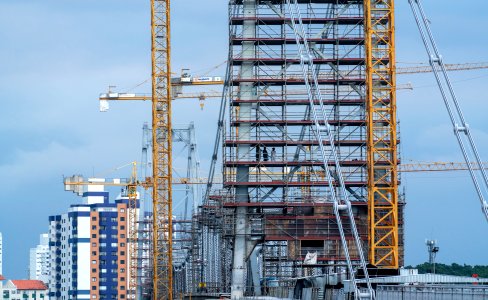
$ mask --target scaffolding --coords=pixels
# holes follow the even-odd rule
[[[338,221],[341,222],[346,234],[346,244],[355,267],[360,267],[360,256],[354,240],[351,219],[345,214],[338,219],[334,213],[334,202],[326,177],[332,177],[339,196],[339,174],[332,156],[331,145],[336,148],[347,197],[351,202],[354,219],[365,254],[370,252],[370,206],[368,202],[368,131],[365,1],[297,0],[308,46],[312,55],[314,70],[334,142],[324,140],[320,146],[314,130],[316,125],[325,126],[325,122],[315,122],[304,76],[300,64],[303,60],[285,1],[231,0],[229,4],[229,56],[223,103],[228,102],[228,121],[224,123],[222,145],[223,185],[221,189],[209,191],[193,220],[195,237],[193,246],[194,264],[198,266],[193,273],[193,292],[230,293],[232,298],[267,295],[276,296],[281,291],[292,288],[296,278],[315,275],[338,274],[343,278],[350,277],[345,250],[342,244]],[[403,265],[403,200],[398,198],[397,221],[398,256],[394,262]],[[395,118],[374,121],[375,126],[395,129]],[[375,166],[391,165],[392,158],[375,156]],[[399,136],[395,135],[394,148],[399,142]],[[210,258],[213,253],[218,253],[219,259]],[[328,149],[324,158],[320,148]],[[386,58],[377,60],[384,64],[388,63]],[[312,100],[313,105],[320,106],[319,101]],[[379,23],[387,24],[389,20],[382,19]],[[396,150],[394,164],[398,163]]]

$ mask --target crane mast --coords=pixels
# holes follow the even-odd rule
[[[152,86],[152,136],[153,144],[152,148],[153,166],[153,292],[153,299],[173,299],[172,249],[172,194],[171,185],[172,175],[171,100],[170,19],[170,0],[151,0],[151,30]]]
[[[130,259],[129,260],[129,289],[127,292],[127,299],[136,299],[137,289],[137,284],[138,262],[137,255],[138,255],[137,232],[137,212],[137,189],[138,185],[137,180],[137,168],[136,163],[133,163],[132,175],[130,182],[127,186],[128,205],[129,233],[129,244],[128,242]]]
[[[398,163],[397,148],[396,105],[395,51],[394,0],[365,0],[364,4],[365,22],[366,78],[367,137],[368,194],[369,244],[369,262],[379,268],[390,268],[395,269],[399,268],[398,217],[398,178],[397,167]]]

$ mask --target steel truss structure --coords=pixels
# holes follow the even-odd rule
[[[345,251],[341,242],[340,227],[334,214],[334,204],[327,180],[330,174],[339,196],[339,171],[331,156],[331,143],[325,138],[320,145],[315,133],[316,123],[313,117],[300,57],[299,45],[285,1],[231,0],[229,4],[229,47],[228,74],[224,89],[224,104],[228,102],[228,117],[223,136],[223,189],[206,195],[204,204],[194,219],[194,264],[199,266],[193,271],[195,292],[228,292],[235,298],[247,295],[279,295],[292,284],[292,277],[336,273],[350,277]],[[365,249],[379,266],[390,268],[403,263],[403,241],[402,203],[398,200],[397,155],[396,114],[394,102],[394,65],[389,63],[394,57],[394,48],[384,42],[392,43],[393,8],[385,15],[378,15],[383,1],[358,1],[297,0],[304,33],[311,53],[317,85],[323,100],[312,100],[313,105],[329,117],[330,130],[336,149],[347,198],[351,200],[354,218],[360,238]],[[347,236],[347,247],[353,263],[358,267],[360,257],[352,235],[353,226],[345,213],[340,220]],[[326,155],[327,167],[323,165],[322,149],[326,147]],[[391,213],[383,213],[386,198]],[[218,253],[219,259],[209,259],[210,253]],[[387,27],[384,33],[379,25]],[[395,245],[387,249],[384,244]]]
[[[386,268],[398,269],[399,261],[398,170],[396,111],[395,49],[394,14],[394,0],[369,0],[364,2],[366,59],[366,98],[368,190],[370,264]]]
[[[172,249],[173,267],[173,293],[174,297],[180,295],[188,290],[188,286],[193,286],[191,274],[192,264],[189,253],[191,248],[192,228],[191,214],[189,212],[195,213],[201,198],[201,188],[199,184],[194,184],[198,181],[200,164],[194,122],[187,125],[177,125],[172,127],[171,132],[172,143],[182,145],[174,149],[175,153],[187,151],[186,159],[187,163],[186,168],[185,177],[181,176],[178,172],[174,171],[176,175],[172,182],[179,180],[184,187],[184,191],[183,195],[176,194],[177,197],[182,196],[182,201],[184,205],[183,211],[180,218],[173,216],[172,221],[173,245]],[[137,266],[138,284],[137,299],[151,299],[153,292],[153,272],[152,268],[153,264],[152,257],[153,250],[152,246],[153,238],[153,214],[148,205],[145,205],[139,217],[137,232],[138,248]],[[141,161],[141,170],[142,178],[150,178],[147,168],[149,164],[148,151],[152,144],[152,139],[149,134],[152,130],[146,122],[143,126],[142,152]],[[146,189],[144,191],[143,202],[148,202],[150,198]]]
[[[171,104],[170,23],[170,0],[151,0],[151,26],[152,82],[152,133],[153,149],[152,153],[153,165],[153,283],[153,299],[173,299],[173,279],[172,240],[173,236],[172,217],[172,192],[171,188],[172,172],[171,106]]]

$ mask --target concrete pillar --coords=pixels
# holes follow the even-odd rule
[[[246,231],[248,226],[247,211],[247,207],[236,207],[236,217],[232,274],[231,298],[236,299],[243,297],[245,289],[247,276],[246,267],[247,266],[246,259],[249,255],[248,250],[248,241]],[[251,59],[251,61],[243,62],[240,71],[240,79],[254,78],[254,69],[252,60],[256,57],[255,45],[254,42],[244,42],[242,46],[242,57]],[[251,83],[241,83],[239,87],[240,91],[239,96],[241,100],[250,100],[256,98],[256,87]],[[237,148],[237,160],[244,161],[248,161],[255,158],[250,152],[251,148],[250,145],[239,145]],[[245,20],[243,26],[243,38],[256,38],[256,25],[254,20]],[[243,0],[244,17],[252,17],[256,16],[256,0]],[[238,117],[239,120],[250,120],[252,117],[252,110],[253,108],[251,104],[241,104],[239,108]],[[236,189],[236,202],[248,203],[249,199],[249,190],[248,186],[238,186]],[[250,134],[251,126],[248,124],[239,124],[238,131],[238,140],[250,140],[251,136]],[[249,182],[249,166],[239,166],[236,172],[237,177],[236,182]]]

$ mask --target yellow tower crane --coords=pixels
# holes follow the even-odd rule
[[[171,63],[170,28],[170,0],[151,0],[151,69],[152,95],[147,98],[152,100],[152,152],[153,166],[152,189],[153,211],[153,299],[173,299],[172,246],[172,174],[171,102],[172,96]]]
[[[152,141],[153,179],[153,299],[173,299],[172,246],[172,189],[171,185],[172,175],[172,152],[171,93],[171,60],[170,27],[170,0],[151,0],[151,26],[152,94]]]
[[[398,167],[398,171],[403,173],[410,172],[427,172],[450,171],[460,171],[469,170],[468,165],[464,162],[409,162],[411,163],[400,164]],[[488,162],[483,162],[482,165],[484,169],[488,169]],[[477,164],[472,163],[471,165],[473,169],[479,169]]]
[[[399,265],[398,199],[398,169],[396,113],[396,84],[394,6],[394,0],[376,0],[374,1],[364,1],[365,35],[366,70],[366,97],[368,192],[369,248],[369,262],[379,268],[398,269]]]
[[[222,91],[208,91],[184,93],[182,88],[186,86],[217,85],[224,85],[223,77],[199,77],[193,76],[186,72],[189,69],[183,69],[180,77],[174,77],[171,79],[172,85],[172,100],[187,99],[198,99],[203,110],[205,100],[209,98],[222,98]],[[119,92],[113,92],[110,86],[108,92],[99,94],[100,108],[101,111],[106,111],[110,108],[108,101],[124,101],[133,100],[148,101],[153,99],[150,94]],[[488,62],[480,62],[476,63],[468,63],[446,64],[446,71],[466,71],[473,70],[488,69]],[[423,73],[427,73],[432,72],[431,67],[420,64],[416,64],[408,67],[396,67],[396,75],[403,75]],[[411,90],[415,88],[409,83],[395,85],[397,90]],[[301,95],[307,92],[304,90],[297,90],[292,93]],[[265,95],[273,96],[272,92]],[[276,96],[282,95],[277,92]]]

